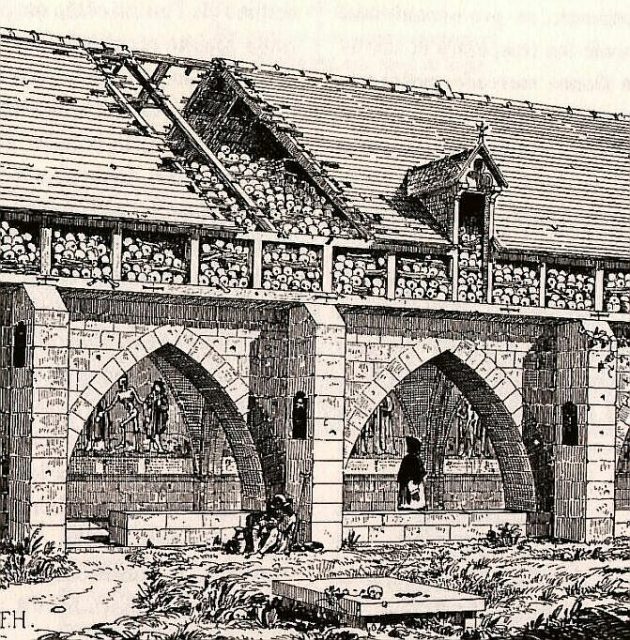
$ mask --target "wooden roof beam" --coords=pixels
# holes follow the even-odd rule
[[[158,88],[160,84],[166,77],[171,65],[165,62],[159,62],[151,77],[151,81],[154,87]],[[139,112],[146,106],[150,99],[149,93],[144,89],[142,89],[138,97],[132,101],[134,106],[137,110]]]
[[[140,129],[147,135],[154,135],[155,133],[154,129],[131,103],[116,84],[109,78],[105,78],[105,84],[110,93],[116,98],[119,103],[133,118]]]
[[[99,55],[112,61],[125,61],[132,55],[135,60],[142,63],[168,64],[173,67],[179,67],[187,69],[203,69],[210,70],[215,68],[215,63],[211,61],[151,52],[141,51],[131,51],[126,48],[122,50],[107,49],[103,49],[103,45],[96,48],[89,46],[86,42],[86,48]]]

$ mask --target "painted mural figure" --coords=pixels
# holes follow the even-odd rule
[[[391,396],[387,396],[370,417],[361,435],[359,443],[359,450],[364,455],[374,455],[378,456],[396,453],[396,443],[394,435],[394,413],[395,409],[394,402]]]
[[[472,457],[474,453],[477,424],[477,417],[469,402],[464,400],[460,406],[457,414],[459,430],[458,445],[458,456],[463,457]]]
[[[107,408],[103,399],[101,399],[88,419],[86,432],[87,440],[85,451],[87,452],[108,450],[111,423],[108,406]]]
[[[394,403],[391,397],[387,396],[379,406],[378,413],[377,438],[379,449],[379,453],[393,453],[394,439],[393,419],[394,407]]]
[[[169,402],[165,387],[164,382],[160,380],[155,380],[151,389],[144,402],[145,412],[145,423],[146,433],[149,444],[149,451],[154,449],[163,454],[165,450],[162,441],[163,434],[167,431],[169,416]]]
[[[107,408],[107,412],[117,404],[121,405],[126,414],[119,426],[123,429],[124,433],[122,443],[117,447],[129,451],[139,451],[141,447],[141,441],[140,422],[139,418],[140,412],[140,408],[143,404],[135,388],[129,386],[129,382],[126,375],[120,378],[118,382],[118,390],[113,400]]]
[[[427,474],[425,467],[421,458],[421,444],[418,439],[410,436],[405,436],[407,453],[402,459],[397,476],[397,480],[399,488],[398,495],[398,505],[399,509],[411,510],[421,510],[426,509],[426,501],[424,480]]]

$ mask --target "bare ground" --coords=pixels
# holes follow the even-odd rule
[[[0,630],[0,637],[12,640],[33,640],[50,631],[68,632],[90,626],[97,622],[112,622],[124,616],[140,615],[141,611],[133,605],[133,599],[146,576],[146,570],[140,565],[131,565],[125,558],[125,553],[93,553],[69,554],[79,572],[67,578],[60,578],[44,583],[13,585],[0,592],[1,609],[26,610],[26,628]]]

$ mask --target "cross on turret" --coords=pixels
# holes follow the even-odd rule
[[[486,122],[482,120],[476,123],[476,128],[478,132],[478,143],[481,143],[485,141],[485,136],[490,127]]]

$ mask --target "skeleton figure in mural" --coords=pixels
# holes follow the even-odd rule
[[[140,424],[140,409],[143,405],[135,388],[129,386],[128,377],[125,375],[118,380],[118,389],[114,398],[105,411],[111,410],[115,405],[119,404],[126,414],[120,424],[124,434],[123,440],[118,446],[119,449],[123,449],[129,451],[141,451],[142,439]]]
[[[109,409],[105,404],[104,400],[101,399],[89,417],[86,426],[86,437],[87,435],[85,450],[86,452],[99,451],[105,451],[109,449],[110,428],[111,424]]]
[[[424,481],[427,473],[421,457],[421,442],[414,437],[406,436],[407,453],[403,458],[398,472],[397,479],[399,489],[398,494],[398,505],[399,509],[410,510],[422,510],[426,509],[426,501]]]
[[[167,431],[169,415],[169,402],[164,383],[163,381],[158,380],[153,383],[151,390],[144,401],[145,413],[145,426],[147,438],[149,445],[149,451],[155,450],[160,453],[164,453],[164,447],[162,441],[163,434]]]

